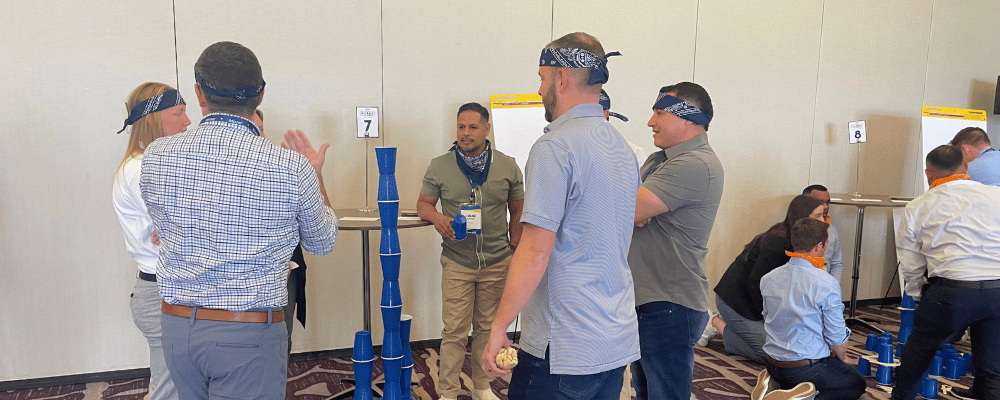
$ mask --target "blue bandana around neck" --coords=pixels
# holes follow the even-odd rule
[[[250,85],[231,90],[215,87],[208,83],[201,75],[196,73],[195,76],[197,84],[205,93],[209,95],[229,98],[233,98],[239,100],[243,100],[259,96],[264,90],[266,83],[262,81],[261,86],[254,86]]]
[[[681,99],[665,93],[660,93],[652,108],[666,111],[676,116],[690,121],[703,126],[707,126],[713,117],[708,115],[704,111]]]
[[[611,103],[610,98],[603,93],[599,93],[599,103],[605,111],[609,111],[609,116],[617,118],[627,123],[628,118],[620,114],[610,111]]]
[[[171,89],[163,93],[142,101],[135,105],[130,111],[128,116],[125,120],[122,129],[117,132],[119,134],[125,130],[127,126],[134,124],[150,113],[156,112],[168,109],[178,105],[184,105],[186,104],[178,90]]]
[[[457,165],[463,173],[468,179],[473,190],[478,186],[482,185],[487,179],[492,159],[491,143],[487,139],[485,149],[481,155],[474,157],[466,157],[462,152],[456,141],[449,151],[455,151]]]
[[[600,84],[607,83],[609,76],[609,72],[607,66],[607,58],[613,56],[620,56],[620,52],[612,52],[600,57],[586,50],[577,48],[543,48],[540,58],[540,66],[571,68],[592,68],[590,76],[588,81],[588,85]]]

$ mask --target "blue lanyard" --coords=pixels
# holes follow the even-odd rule
[[[216,121],[233,124],[234,123],[243,125],[256,135],[261,137],[261,133],[258,127],[250,121],[244,118],[232,115],[224,114],[210,114],[202,119],[200,123]]]

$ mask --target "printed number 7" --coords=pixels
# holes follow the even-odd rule
[[[366,132],[369,131],[369,130],[372,120],[368,119],[369,120],[364,120],[364,121],[366,124],[365,130]]]

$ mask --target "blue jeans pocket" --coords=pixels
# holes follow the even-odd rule
[[[579,376],[575,375],[560,375],[558,387],[560,393],[573,398],[590,398],[595,392],[601,388],[604,378],[607,373]]]

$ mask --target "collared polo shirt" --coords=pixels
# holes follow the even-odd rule
[[[522,349],[536,357],[545,358],[545,350],[549,349],[550,373],[555,374],[588,375],[621,367],[639,358],[638,328],[631,275],[627,262],[627,253],[631,240],[638,175],[635,155],[622,136],[604,119],[602,107],[597,103],[577,105],[548,125],[543,136],[531,147],[526,167],[526,199],[521,221],[555,233],[555,240],[547,268],[537,288],[522,312],[524,319]]]

